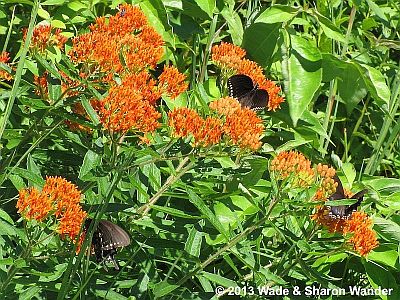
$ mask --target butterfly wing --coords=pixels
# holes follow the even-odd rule
[[[353,195],[350,199],[357,199],[357,202],[351,205],[346,205],[334,206],[330,207],[330,214],[333,216],[341,218],[347,218],[352,212],[356,210],[363,200],[363,195],[369,191],[365,189]],[[338,176],[336,174],[333,178],[336,183],[338,184],[335,193],[332,194],[329,198],[330,201],[342,199],[346,199],[347,197],[345,196],[343,186]]]
[[[245,75],[232,75],[228,80],[228,93],[230,97],[237,98],[241,98],[253,91],[254,87],[252,79],[249,76]]]
[[[109,221],[105,220],[100,220],[96,229],[94,230],[92,240],[92,248],[96,257],[97,262],[112,262],[116,270],[119,270],[119,266],[117,262],[114,257],[116,253],[116,248],[126,246],[130,244],[130,238],[126,231],[119,226]],[[89,229],[90,224],[93,220],[91,219],[87,219],[85,225],[85,230]]]
[[[109,221],[105,220],[100,220],[98,226],[97,231],[101,231],[103,240],[102,243],[102,250],[109,250],[115,248],[127,246],[130,244],[130,238],[126,231],[119,226]]]
[[[267,105],[269,96],[267,91],[263,89],[257,89],[252,97],[250,106],[248,106],[252,109],[257,110],[265,109],[266,105]],[[239,102],[241,102],[240,99]]]
[[[357,199],[357,202],[351,205],[347,208],[346,207],[346,212],[347,214],[351,214],[353,211],[357,210],[358,206],[360,206],[361,202],[363,201],[363,197],[368,191],[369,190],[365,189],[363,190],[362,190],[352,196],[351,199]]]
[[[346,197],[344,193],[344,189],[342,184],[338,176],[336,174],[333,178],[334,180],[337,184],[336,190],[329,198],[330,201],[338,200],[342,199],[346,199]],[[347,206],[345,205],[342,205],[338,206],[332,206],[328,209],[330,209],[330,215],[341,218],[346,217],[346,212]]]

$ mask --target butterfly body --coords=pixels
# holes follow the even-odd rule
[[[349,198],[346,197],[343,186],[340,180],[336,174],[333,179],[337,184],[336,192],[332,194],[328,199],[331,201],[343,199],[355,199],[358,201],[355,203],[350,205],[346,205],[332,206],[328,207],[329,211],[329,217],[335,218],[348,219],[351,215],[360,205],[363,200],[363,196],[369,191],[365,189],[355,194]]]
[[[119,271],[119,265],[115,259],[116,249],[120,247],[128,246],[130,243],[130,238],[126,231],[119,226],[109,221],[105,220],[100,220],[96,228],[93,233],[92,242],[92,248],[94,253],[96,257],[97,262],[109,262],[113,263],[115,269]],[[85,227],[88,228],[93,220],[89,218],[86,222]]]
[[[251,109],[257,110],[264,109],[268,102],[268,92],[263,89],[259,89],[257,84],[254,84],[252,79],[249,76],[240,74],[232,76],[228,79],[228,92],[229,96],[235,98],[240,102],[242,106],[247,107]]]

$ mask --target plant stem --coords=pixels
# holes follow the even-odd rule
[[[192,163],[186,164],[189,162],[190,158],[189,156],[183,159],[175,170],[176,171],[176,175],[171,175],[169,176],[164,184],[156,194],[145,204],[138,208],[137,213],[141,215],[141,219],[142,218],[147,215],[150,210],[152,205],[154,205],[166,190],[182,176],[195,165]]]

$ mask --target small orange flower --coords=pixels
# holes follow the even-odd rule
[[[334,181],[333,177],[335,176],[336,172],[337,171],[333,168],[326,165],[322,165],[320,162],[316,167],[316,172],[318,173],[321,178],[320,186],[317,191],[313,198],[316,200],[325,200],[331,195],[335,192],[338,185],[337,182]]]
[[[202,124],[203,119],[198,114],[195,110],[188,108],[176,108],[169,112],[168,115],[169,120],[168,123],[172,130],[174,136],[178,138],[183,137],[187,137],[191,135],[199,130],[200,124]]]
[[[208,117],[204,120],[202,120],[200,128],[195,132],[193,133],[194,137],[194,146],[200,146],[205,147],[217,144],[220,142],[222,134],[222,121],[219,119],[211,117]]]
[[[164,92],[169,95],[174,99],[182,93],[187,89],[188,85],[185,81],[186,76],[185,75],[180,73],[174,66],[165,66],[163,71],[161,75],[159,77],[159,83],[160,89]]]
[[[358,252],[362,256],[366,256],[368,253],[379,245],[375,231],[372,228],[372,221],[367,214],[361,211],[353,212],[351,216],[347,219],[341,218],[334,218],[329,215],[329,210],[324,206],[318,206],[316,212],[310,217],[318,223],[328,228],[329,232],[334,232],[342,234],[347,237],[347,242],[353,245],[354,250]]]
[[[41,96],[45,99],[48,99],[48,81],[47,83],[48,72],[46,71],[40,76],[34,76],[34,84],[36,85],[35,94],[39,96]]]
[[[187,137],[192,136],[194,141],[192,145],[199,147],[205,147],[217,144],[220,142],[222,134],[222,122],[219,118],[208,117],[205,119],[198,115],[197,112],[192,109],[186,108],[178,108],[169,112],[168,116],[169,118],[169,125],[172,129],[174,137]]]
[[[285,151],[279,153],[272,161],[270,166],[270,170],[276,173],[279,179],[283,180],[287,178],[292,174],[295,174],[292,184],[295,186],[309,187],[314,181],[315,175],[314,169],[311,166],[311,161],[307,159],[304,155],[298,152],[294,151]]]
[[[60,217],[69,207],[74,207],[79,204],[81,198],[81,194],[77,187],[73,184],[65,179],[61,177],[54,177],[48,176],[44,186],[42,192],[48,195],[52,202],[55,203],[56,209],[55,216]]]
[[[4,51],[0,53],[0,63],[3,63],[8,65],[8,61],[10,60],[9,53]],[[1,69],[0,70],[0,80],[6,80],[8,81],[12,79],[12,75],[6,71]]]
[[[211,57],[214,62],[222,69],[235,69],[238,63],[243,59],[246,54],[246,51],[238,46],[229,43],[223,42],[218,45],[214,45],[211,50]]]
[[[219,99],[212,102],[209,105],[210,108],[217,111],[218,114],[222,115],[226,115],[226,116],[234,114],[237,110],[241,109],[241,104],[235,99],[231,97],[226,97]]]
[[[25,219],[30,220],[34,219],[38,221],[41,221],[47,217],[49,213],[53,210],[53,205],[51,200],[44,192],[40,193],[37,189],[32,187],[33,188],[24,189],[19,192],[19,198],[17,202],[18,213],[22,214]]]
[[[124,4],[119,7],[120,12],[115,15],[108,18],[103,17],[96,19],[96,23],[89,26],[90,32],[80,35],[73,40],[73,46],[71,50],[68,54],[74,63],[83,63],[84,67],[100,77],[102,81],[113,82],[116,73],[121,77],[129,73],[135,73],[155,67],[157,63],[161,58],[164,52],[163,47],[164,43],[160,35],[151,27],[147,23],[147,18],[138,6]]]
[[[125,77],[121,84],[122,85],[113,84],[110,89],[108,95],[103,99],[99,101],[99,110],[100,119],[103,125],[107,130],[125,133],[129,130],[136,130],[144,133],[153,131],[159,127],[160,125],[158,121],[161,115],[149,101],[153,101],[158,95],[154,96],[149,88],[149,85],[141,85],[139,80],[140,76],[132,74],[132,76]]]
[[[72,205],[66,208],[59,220],[59,225],[57,230],[59,234],[63,236],[66,235],[74,242],[80,231],[81,227],[85,219],[87,214],[82,209],[79,205]]]
[[[256,150],[260,148],[262,144],[260,140],[262,134],[264,130],[264,126],[262,120],[257,116],[255,112],[250,109],[246,107],[236,110],[234,114],[228,115],[227,114],[224,126],[224,132],[230,139],[233,143],[244,149]]]
[[[57,231],[61,236],[68,235],[75,243],[75,239],[78,234],[86,216],[86,212],[83,211],[79,203],[80,202],[81,194],[75,185],[63,178],[59,177],[47,177],[45,183],[41,192],[34,188],[21,190],[19,193],[19,199],[17,203],[18,212],[25,218],[28,220],[35,219],[39,221],[42,221],[53,214],[59,222]]]
[[[346,225],[343,230],[343,234],[350,234],[351,236],[349,242],[353,244],[354,250],[358,252],[362,256],[366,256],[368,253],[379,245],[375,231],[372,228],[373,223],[370,217],[365,213],[361,211],[355,211],[346,223]]]
[[[52,46],[56,46],[61,49],[64,45],[68,39],[68,38],[63,35],[61,30],[57,29],[53,32],[51,25],[38,25],[33,31],[30,47],[37,49],[41,52],[44,52],[47,48]],[[26,38],[27,30],[28,29],[24,29],[23,33],[24,35],[24,39]]]

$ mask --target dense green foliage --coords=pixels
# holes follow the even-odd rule
[[[49,80],[49,102],[35,93],[34,77],[47,71],[53,79],[62,71],[75,77],[78,73],[67,56],[54,48],[45,56],[29,51],[29,43],[23,39],[23,28],[30,37],[37,22],[46,20],[70,38],[87,30],[97,17],[116,14],[119,2],[51,0],[42,2],[0,0],[0,50],[10,52],[11,64],[0,63],[0,68],[14,75],[12,80],[0,82],[0,248],[0,296],[12,299],[155,299],[209,299],[215,297],[215,288],[222,285],[229,294],[229,287],[263,286],[305,289],[312,285],[325,288],[372,287],[393,288],[392,294],[381,299],[400,299],[400,179],[400,109],[399,41],[400,7],[397,1],[282,1],[278,3],[256,0],[150,0],[136,1],[165,43],[165,53],[160,63],[172,64],[188,77],[189,90],[174,100],[165,97],[158,106],[162,125],[152,137],[150,145],[142,143],[137,133],[128,133],[123,139],[103,129],[89,99],[105,97],[106,92],[89,87],[82,93],[67,99],[61,89],[60,80]],[[219,70],[211,60],[211,46],[223,40],[240,46],[263,68],[265,76],[281,86],[285,101],[278,110],[258,112],[265,125],[262,147],[256,152],[242,151],[234,147],[194,148],[189,141],[171,137],[167,114],[175,107],[192,107],[206,115],[210,102],[227,93]],[[17,212],[18,191],[29,186],[42,187],[46,176],[61,176],[76,184],[85,196],[80,203],[90,216],[113,221],[128,231],[132,241],[130,246],[117,250],[121,271],[107,270],[83,250],[76,256],[73,243],[58,236],[49,224],[35,222],[28,224]],[[317,203],[312,198],[318,186],[292,188],[287,181],[275,178],[269,171],[270,162],[277,153],[293,149],[300,151],[314,163],[322,163],[334,166],[346,187],[358,192],[363,186],[369,189],[360,208],[373,218],[380,245],[365,258],[345,246],[341,235],[330,233],[310,219]],[[90,127],[92,132],[74,131],[64,124],[66,120]],[[72,105],[80,102],[90,118],[72,114]],[[379,299],[378,295],[362,298]],[[71,38],[65,46],[71,48]]]

